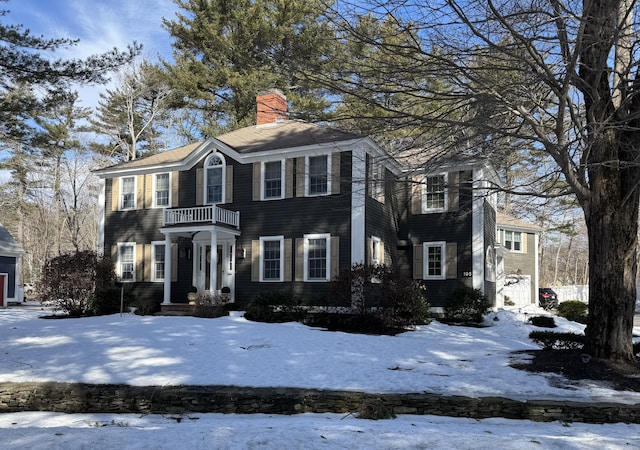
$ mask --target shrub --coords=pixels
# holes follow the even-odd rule
[[[204,318],[214,318],[223,316],[228,314],[224,307],[226,303],[226,298],[219,295],[213,295],[209,293],[203,293],[198,295],[195,304],[194,316]]]
[[[556,326],[554,318],[549,316],[533,316],[528,319],[528,320],[531,324],[538,327],[549,328],[555,328]]]
[[[278,291],[274,292],[262,292],[257,295],[247,304],[244,317],[248,320],[261,322],[276,323],[295,321],[302,321],[306,313],[304,309],[300,306],[300,302],[298,298],[294,297],[292,293],[284,291]]]
[[[457,289],[449,296],[445,302],[445,321],[457,323],[466,323],[471,322],[478,323],[482,322],[484,314],[486,314],[490,306],[489,302],[479,290],[464,286]]]
[[[533,331],[529,334],[529,338],[545,349],[568,349],[566,350],[580,349],[584,346],[585,340],[585,336],[569,332],[560,333],[548,331]]]
[[[161,311],[161,302],[156,300],[148,299],[138,299],[135,301],[135,305],[137,308],[135,312],[138,315],[152,315],[157,312]]]
[[[557,309],[557,315],[565,318],[568,320],[580,323],[587,324],[587,316],[588,308],[586,304],[580,301],[576,300],[571,300],[560,303]]]
[[[350,307],[358,318],[348,314],[343,323],[351,331],[356,331],[357,326],[363,326],[362,331],[371,332],[373,328],[401,329],[429,322],[430,318],[429,306],[423,295],[424,290],[420,281],[400,276],[387,266],[366,266],[362,264],[357,264],[348,269],[343,269],[330,285],[329,306]],[[335,324],[342,321],[336,317],[331,319]]]
[[[82,251],[72,254],[64,254],[48,260],[44,265],[41,286],[41,302],[46,300],[54,302],[54,308],[74,316],[90,314],[94,306],[96,290],[107,290],[114,286],[115,276],[112,261],[107,257],[99,257],[94,251]]]
[[[117,313],[121,311],[121,306],[126,310],[131,303],[133,299],[130,293],[124,291],[115,285],[110,287],[104,287],[96,290],[92,298],[90,306],[90,310],[93,314],[100,315],[104,315]]]

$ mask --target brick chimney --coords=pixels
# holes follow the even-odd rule
[[[259,93],[256,98],[257,112],[256,124],[261,125],[277,123],[286,119],[287,107],[287,101],[285,95],[278,89],[270,89]]]

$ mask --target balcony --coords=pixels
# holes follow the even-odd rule
[[[230,211],[219,207],[215,205],[166,209],[163,212],[163,226],[170,225],[201,223],[222,224],[231,226],[239,229],[239,212]]]

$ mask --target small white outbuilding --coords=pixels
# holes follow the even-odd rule
[[[7,229],[0,225],[0,307],[5,307],[11,302],[22,302],[22,291],[20,283],[20,278],[19,269],[22,256],[25,252],[18,242],[17,243]]]

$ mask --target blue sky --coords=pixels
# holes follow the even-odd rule
[[[170,37],[162,26],[162,17],[173,19],[178,8],[171,0],[11,0],[6,3],[0,3],[0,9],[10,10],[9,14],[2,19],[5,24],[21,24],[35,35],[43,35],[48,38],[64,37],[80,39],[80,43],[68,50],[56,52],[61,58],[81,58],[106,51],[116,47],[122,49],[135,40],[143,45],[143,55],[146,59],[155,60],[158,53],[168,58],[171,54]],[[95,86],[79,89],[82,106],[95,106],[99,93],[105,87]]]

